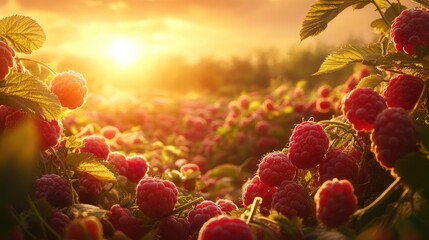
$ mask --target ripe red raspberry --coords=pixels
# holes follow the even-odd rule
[[[216,202],[216,203],[221,210],[226,213],[229,214],[233,211],[238,210],[238,208],[236,204],[233,201],[225,199],[218,199]]]
[[[259,176],[257,175],[243,185],[243,190],[242,199],[244,206],[248,206],[252,204],[254,200],[255,197],[261,197],[263,200],[261,205],[260,206],[260,210],[262,214],[267,215],[269,214],[269,211],[271,207],[271,205],[273,194],[277,191],[277,187],[272,187],[266,184],[261,181]]]
[[[270,186],[279,186],[282,181],[287,180],[292,180],[295,176],[296,168],[291,162],[286,154],[282,152],[271,152],[264,156],[259,165],[258,169],[257,174],[262,182]]]
[[[111,140],[117,137],[120,133],[119,129],[117,127],[113,126],[104,126],[100,131],[101,135],[107,139]]]
[[[311,121],[305,121],[295,126],[295,127],[289,140],[289,149],[288,156],[292,163],[298,168],[306,170],[312,168],[316,166],[320,163],[327,151],[329,146],[329,139],[327,135],[324,131],[321,125]]]
[[[311,218],[314,214],[314,203],[310,197],[308,193],[303,186],[291,181],[286,180],[278,187],[277,192],[273,196],[272,204],[272,208],[285,216],[289,218],[300,217],[304,219],[304,221]]]
[[[4,42],[0,41],[0,80],[4,80],[7,75],[9,74],[9,70],[14,64],[14,60],[15,54],[14,50],[10,47]]]
[[[344,103],[342,107],[342,110],[345,117],[353,126],[354,129],[358,131],[364,130],[367,131],[371,131],[374,126],[374,122],[378,114],[382,111],[387,108],[384,98],[376,92],[371,89],[367,88],[359,88],[352,91],[344,97]]]
[[[36,180],[35,185],[35,197],[45,198],[51,204],[56,207],[60,208],[68,206],[72,204],[72,198],[71,187],[67,180],[58,175],[54,174],[47,174]]]
[[[339,149],[333,149],[328,152],[325,157],[320,164],[319,169],[319,182],[321,184],[327,180],[330,180],[334,178],[342,179],[346,179],[351,182],[355,182],[357,176],[358,170],[357,160],[351,155]]]
[[[104,159],[107,159],[110,152],[110,147],[107,143],[104,137],[100,136],[96,136],[94,135],[83,138],[83,143],[86,145],[79,150],[83,152],[91,153],[96,157]]]
[[[126,156],[118,152],[111,152],[108,157],[107,161],[114,166],[119,175],[125,176],[127,174],[128,168],[128,161],[126,160]]]
[[[107,215],[108,219],[115,229],[122,232],[130,238],[134,240],[142,239],[141,238],[144,232],[143,223],[140,219],[133,216],[129,209],[120,207],[120,205],[116,204],[111,207],[110,211]]]
[[[80,202],[85,203],[92,203],[102,192],[104,183],[90,174],[85,172],[83,172],[80,177],[79,180],[79,187],[77,191],[78,193]]]
[[[320,113],[329,113],[331,111],[333,103],[332,104],[332,99],[328,98],[318,98],[316,102],[316,110]]]
[[[347,180],[343,180],[333,179],[325,182],[318,190],[315,196],[316,207],[317,217],[322,223],[329,227],[337,227],[347,222],[352,214],[356,211],[357,205],[357,197],[355,196],[353,187],[351,183]]]
[[[391,27],[391,37],[393,41],[398,52],[404,52],[412,56],[416,51],[416,47],[420,47],[423,48],[427,47],[429,39],[429,12],[425,9],[419,8],[417,9],[409,9],[402,11],[400,15],[396,17]]]
[[[421,93],[422,92],[424,83],[420,78],[409,75],[400,75],[390,80],[389,84],[384,94],[386,101],[388,107],[400,107],[406,109],[404,110],[409,110],[413,109],[415,104],[416,104]]]
[[[191,231],[191,226],[189,222],[186,218],[181,218],[172,216],[167,218],[166,218],[161,221],[158,227],[158,233],[160,237],[160,240],[168,240],[172,239],[183,240],[187,240],[189,236],[192,232]]]
[[[394,167],[395,162],[407,154],[418,150],[417,143],[417,132],[413,118],[406,113],[408,112],[401,108],[390,108],[379,114],[375,122],[374,130],[371,136],[372,143],[371,147],[376,156],[377,161],[384,167],[389,169]]]
[[[165,180],[158,179],[149,177],[144,177],[138,182],[136,189],[136,203],[138,207],[143,213],[145,215],[151,218],[159,218],[171,212],[174,208],[177,202],[178,192],[177,188],[172,182]]]
[[[74,109],[82,106],[86,98],[87,94],[87,90],[86,81],[84,77],[79,73],[72,71],[68,71],[57,74],[52,80],[51,83],[51,90],[58,98],[62,106],[70,109]]]
[[[70,221],[70,218],[66,215],[57,209],[55,208],[53,208],[50,216],[46,221],[56,232],[62,236],[64,235],[64,232],[67,225]]]
[[[82,239],[88,240],[86,239],[96,240],[100,240],[104,239],[103,236],[103,229],[99,219],[93,216],[90,216],[82,218],[77,218],[70,222],[67,226],[65,232],[65,240],[75,240]]]
[[[40,146],[40,150],[42,151],[46,150],[50,147],[53,147],[57,145],[61,134],[61,128],[57,120],[47,121],[45,120],[41,117],[37,117],[35,120],[37,125],[39,136]]]
[[[127,158],[128,168],[128,169],[125,175],[130,181],[134,182],[138,182],[144,177],[148,170],[148,164],[143,155],[138,155],[131,157]]]
[[[318,88],[318,94],[320,98],[327,98],[330,94],[332,90],[332,88],[328,85],[323,85]]]
[[[0,133],[4,131],[6,128],[6,119],[8,116],[16,111],[18,111],[18,109],[8,106],[4,105],[0,105]]]
[[[254,240],[255,238],[250,227],[243,221],[239,219],[223,216],[219,216],[221,217],[213,218],[206,222],[200,230],[198,239],[201,240],[215,240],[213,239],[220,240]]]
[[[191,225],[193,230],[199,230],[205,222],[206,222],[211,218],[215,217],[222,214],[221,210],[216,203],[206,200],[196,205],[194,209],[193,209],[188,213],[187,218]]]

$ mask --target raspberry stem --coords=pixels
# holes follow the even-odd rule
[[[36,60],[25,58],[16,58],[17,61],[26,61],[33,62],[39,65],[44,67],[46,69],[50,71],[53,75],[57,75],[56,71],[54,71],[54,70],[44,63]]]
[[[390,27],[391,24],[388,21],[382,11],[380,7],[376,2],[375,0],[371,0],[371,1],[375,6],[377,9],[377,10],[381,16],[383,20],[386,24],[386,25]]]
[[[261,197],[255,197],[253,201],[249,216],[248,217],[246,221],[247,225],[248,224],[253,221],[253,219],[263,200]]]
[[[381,195],[370,204],[367,206],[363,208],[358,210],[353,214],[353,218],[359,218],[379,205],[395,191],[399,185],[400,181],[400,178],[398,177]]]
[[[204,198],[202,197],[198,197],[198,198],[193,200],[190,202],[184,204],[176,208],[171,212],[161,218],[167,217],[178,213],[179,213],[193,205],[195,205],[199,203],[204,201]]]
[[[409,115],[413,115],[419,108],[425,97],[427,92],[427,89],[428,81],[425,81],[423,87],[423,88],[416,103],[413,108],[410,112]]]

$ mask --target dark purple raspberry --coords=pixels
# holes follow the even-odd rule
[[[199,230],[203,224],[212,218],[222,214],[221,210],[216,203],[206,200],[196,205],[196,207],[189,212],[187,216],[187,218],[191,225],[193,230]]]
[[[216,202],[216,203],[221,210],[226,213],[229,214],[233,211],[238,210],[238,208],[236,204],[233,201],[225,199],[218,199]]]
[[[342,109],[343,113],[345,117],[352,125],[355,130],[360,131],[371,131],[374,126],[374,122],[378,114],[382,111],[387,108],[384,98],[376,92],[371,89],[367,88],[358,88],[353,90],[348,94],[344,98],[344,103]]]
[[[261,205],[260,206],[260,210],[262,214],[267,215],[269,214],[269,211],[271,207],[272,198],[274,193],[277,191],[277,187],[272,187],[266,184],[261,181],[259,176],[256,175],[255,177],[248,181],[243,185],[243,190],[242,199],[244,206],[248,206],[252,204],[254,200],[255,197],[261,197],[263,200]]]
[[[92,135],[94,136],[89,136],[83,139],[83,143],[86,145],[80,150],[82,152],[91,153],[96,157],[101,158],[107,160],[108,156],[110,152],[110,147],[107,143],[105,138],[101,136],[96,136]]]
[[[168,240],[172,239],[183,240],[187,240],[189,236],[190,236],[192,232],[191,230],[191,226],[189,222],[186,218],[181,218],[172,216],[167,218],[166,218],[161,221],[158,227],[158,233],[160,237],[160,240]]]
[[[270,186],[278,186],[282,181],[287,180],[292,180],[294,177],[296,172],[296,168],[291,162],[286,154],[282,152],[271,152],[264,156],[259,165],[257,173],[261,181]]]
[[[356,211],[357,205],[357,197],[355,196],[353,187],[351,183],[347,180],[343,180],[333,179],[325,182],[318,190],[315,196],[316,208],[317,214],[317,218],[324,224],[329,227],[337,227],[345,223],[349,220],[350,216]]]
[[[65,229],[67,225],[70,221],[70,218],[66,215],[57,209],[55,207],[52,211],[51,216],[45,221],[61,236],[65,235],[64,234]]]
[[[394,107],[398,107],[402,108],[406,110],[410,110],[414,108],[423,89],[424,82],[420,78],[409,75],[400,75],[390,80],[389,84],[385,92],[384,91],[384,96],[386,100],[387,106],[391,108]]]
[[[223,216],[219,216],[221,217],[213,218],[206,222],[201,229],[198,239],[201,240],[254,240],[255,238],[250,227],[243,221],[239,219]]]
[[[416,51],[416,47],[425,48],[427,47],[429,39],[429,12],[425,9],[419,8],[417,9],[409,9],[402,11],[400,15],[396,17],[391,27],[391,37],[393,40],[396,49],[400,52],[404,52],[412,56]]]
[[[325,157],[320,164],[319,169],[319,183],[321,184],[327,180],[330,180],[334,178],[342,179],[346,179],[351,182],[355,182],[357,176],[358,170],[357,160],[351,155],[339,149],[333,149],[328,152]]]
[[[315,208],[313,200],[310,197],[308,193],[303,186],[291,181],[284,181],[278,188],[276,193],[273,196],[272,204],[272,208],[285,216],[289,218],[293,218],[298,217],[303,218],[304,222],[314,216],[315,212],[314,213]]]
[[[375,122],[373,134],[371,134],[372,146],[372,150],[375,154],[377,161],[384,167],[389,169],[394,167],[395,162],[407,154],[418,150],[417,141],[417,133],[414,121],[412,117],[408,115],[407,111],[401,108],[390,108],[379,114]]]
[[[289,149],[288,156],[292,163],[298,168],[306,170],[314,167],[318,165],[321,161],[326,153],[328,149],[330,140],[327,135],[324,131],[321,125],[311,121],[305,121],[296,125],[289,140]]]
[[[130,238],[134,240],[142,239],[141,238],[144,232],[143,223],[141,220],[132,215],[129,209],[123,208],[120,205],[116,204],[111,207],[110,211],[107,215],[109,220],[112,224],[115,229],[122,232]]]
[[[56,207],[61,208],[71,205],[72,199],[71,187],[67,180],[58,175],[54,174],[47,174],[49,175],[44,175],[40,178],[36,180],[35,185],[35,193],[36,197],[45,198],[51,204]]]
[[[143,214],[151,218],[159,218],[171,212],[174,208],[177,202],[178,192],[177,188],[172,182],[155,178],[148,177],[144,177],[138,182],[136,189],[136,203],[138,207]]]
[[[93,203],[94,200],[100,195],[103,190],[103,187],[104,183],[89,173],[83,172],[80,177],[79,180],[79,187],[77,192],[78,192],[80,202],[87,203]]]
[[[146,160],[143,156],[144,155],[138,155],[131,157],[127,158],[127,162],[128,166],[127,171],[125,175],[129,180],[136,183],[145,176],[148,170],[148,164]]]

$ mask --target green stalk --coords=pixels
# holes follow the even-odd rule
[[[62,238],[45,220],[40,214],[38,210],[34,204],[34,203],[31,198],[27,195],[27,199],[29,204],[31,208],[34,212],[39,220],[41,224],[42,225],[52,233],[55,238],[61,240]],[[42,226],[42,228],[44,232],[44,228]]]
[[[386,24],[388,26],[390,26],[390,24],[387,20],[381,9],[377,3],[376,4],[375,0],[371,0],[372,3],[376,6],[377,10],[381,16],[383,20]]]
[[[261,197],[255,197],[253,202],[252,205],[249,216],[248,217],[246,221],[247,225],[248,224],[253,221],[253,219],[263,200]]]
[[[411,111],[410,110],[409,115],[413,115],[419,108],[425,97],[427,93],[427,87],[429,79],[428,81],[427,79],[424,83],[423,89],[422,90],[419,96],[418,100]]]
[[[17,61],[26,61],[33,62],[43,67],[51,72],[52,74],[57,75],[57,73],[50,67],[46,64],[42,62],[36,60],[25,58],[16,58]]]

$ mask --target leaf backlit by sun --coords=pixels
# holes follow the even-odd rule
[[[126,68],[130,67],[136,63],[139,59],[140,51],[140,45],[138,42],[128,38],[117,38],[112,41],[110,48],[110,54],[112,58],[116,64],[119,68]]]

